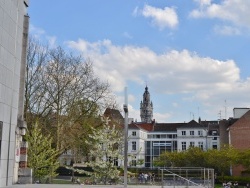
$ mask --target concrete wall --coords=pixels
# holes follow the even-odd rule
[[[3,126],[1,143],[0,164],[0,187],[10,186],[17,181],[17,168],[13,168],[17,165],[16,156],[16,137],[15,132],[17,127],[18,107],[19,101],[19,97],[20,75],[21,75],[20,71],[22,55],[22,47],[24,15],[26,15],[28,1],[18,0],[0,0],[0,121],[3,122]]]

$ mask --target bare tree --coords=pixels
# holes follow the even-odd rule
[[[66,148],[68,143],[67,140],[70,127],[76,122],[84,117],[89,115],[90,112],[96,112],[98,115],[101,106],[103,106],[103,101],[108,101],[110,94],[108,82],[102,82],[99,78],[95,76],[92,68],[92,64],[90,60],[83,61],[82,57],[68,53],[60,47],[50,49],[41,45],[34,40],[30,40],[29,44],[27,62],[27,69],[26,90],[25,95],[26,99],[25,108],[26,119],[30,119],[32,121],[28,121],[32,126],[33,119],[41,119],[47,131],[51,131],[55,133],[54,137],[57,149],[62,150]],[[87,103],[81,113],[74,113],[74,108],[79,101]]]
[[[40,42],[30,36],[29,40],[27,52],[26,74],[25,89],[25,99],[24,112],[24,116],[28,124],[28,125],[33,124],[30,122],[36,122],[32,119],[35,117],[39,117],[40,114],[45,114],[40,110],[39,110],[41,105],[40,105],[46,92],[44,89],[42,79],[43,71],[43,67],[45,67],[47,61],[48,55],[48,47],[39,43]],[[36,116],[33,115],[35,114]]]

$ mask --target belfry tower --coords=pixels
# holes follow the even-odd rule
[[[143,95],[143,101],[141,101],[140,106],[140,112],[141,122],[151,123],[152,122],[153,114],[153,104],[150,100],[150,94],[148,90],[148,88],[146,85],[145,91]]]

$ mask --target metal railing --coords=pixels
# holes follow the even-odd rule
[[[161,169],[161,174],[162,188],[167,187],[198,187],[213,188],[214,186],[214,169],[202,168],[169,168],[165,169]]]

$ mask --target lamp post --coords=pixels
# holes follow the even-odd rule
[[[128,141],[127,143],[128,137],[128,109],[127,92],[127,87],[125,87],[125,104],[123,106],[124,111],[125,115],[124,128],[124,187],[127,188],[127,172],[128,154],[127,156],[128,152]]]

